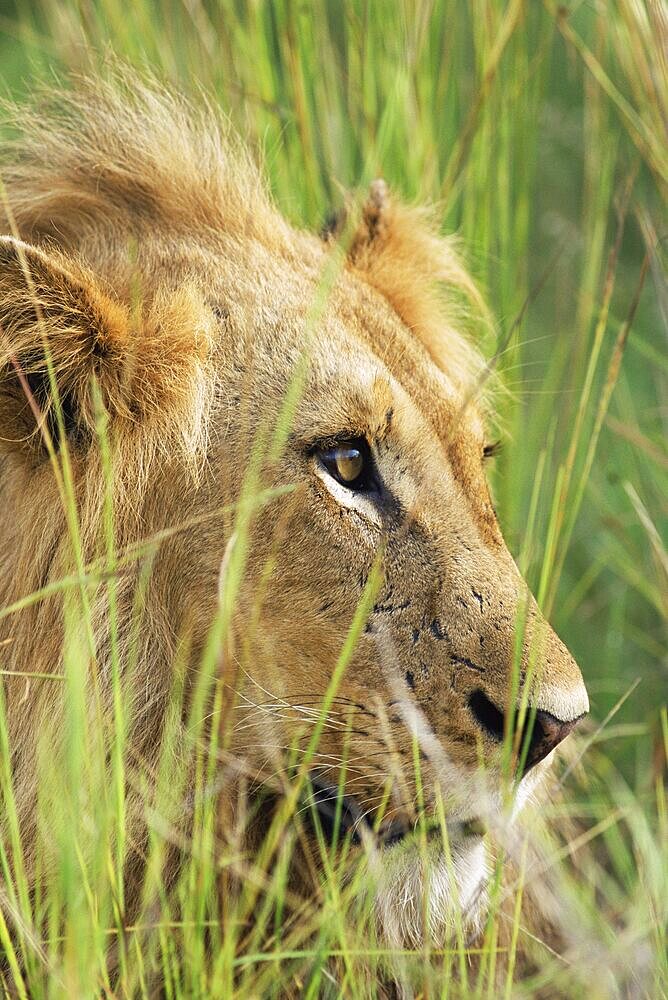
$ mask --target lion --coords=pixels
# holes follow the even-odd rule
[[[199,664],[208,660],[223,701],[206,715],[235,771],[220,793],[220,838],[238,819],[238,776],[253,790],[276,790],[277,760],[293,749],[320,833],[332,825],[333,810],[354,851],[368,856],[374,910],[382,936],[398,946],[420,947],[426,936],[442,941],[460,924],[474,941],[484,921],[490,862],[485,830],[503,815],[512,824],[526,800],[539,795],[557,748],[590,707],[580,670],[531,597],[502,536],[487,481],[493,401],[488,368],[470,330],[487,321],[483,302],[451,239],[440,236],[434,212],[402,204],[379,179],[364,204],[319,236],[296,229],[279,213],[250,154],[218,116],[152,84],[130,78],[112,84],[90,83],[17,111],[4,151],[0,251],[0,495],[3,541],[0,550],[0,642],[12,774],[27,871],[34,871],[46,834],[38,815],[37,744],[56,752],[67,710],[53,677],[73,669],[65,619],[73,607],[85,609],[75,651],[90,668],[82,694],[108,722],[114,713],[114,663],[119,664],[132,714],[126,741],[132,759],[156,768],[176,672],[192,706]],[[115,572],[94,576],[105,553],[110,496]],[[414,841],[418,818],[426,823],[428,874]],[[128,810],[142,815],[141,790],[127,785]],[[516,787],[509,814],[502,791],[504,773]],[[294,884],[308,897],[308,876],[296,875]],[[449,846],[444,849],[438,815],[445,816]],[[114,577],[114,628],[107,584]]]

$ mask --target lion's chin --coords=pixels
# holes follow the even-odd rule
[[[382,850],[377,858],[375,890],[375,906],[380,933],[392,948],[419,947],[427,940],[436,945],[442,945],[460,927],[467,936],[479,928],[485,912],[487,899],[486,887],[490,872],[482,837],[470,837],[451,845],[450,858],[446,857],[441,844],[433,842],[421,848],[419,843],[403,841]]]

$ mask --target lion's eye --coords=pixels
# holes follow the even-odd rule
[[[351,446],[338,448],[334,451],[333,460],[336,467],[336,471],[340,479],[347,484],[351,484],[358,479],[364,468],[364,460],[360,450]]]
[[[317,453],[320,460],[327,471],[338,483],[352,490],[367,492],[376,489],[377,485],[374,474],[373,463],[368,444],[364,439],[360,438],[341,442],[331,447],[319,449]]]

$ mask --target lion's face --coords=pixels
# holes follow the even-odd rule
[[[136,702],[148,720],[169,687],[170,653],[182,633],[197,663],[222,595],[236,588],[232,629],[221,655],[227,748],[256,782],[273,785],[289,759],[310,776],[323,817],[342,783],[346,824],[364,840],[375,827],[382,857],[379,900],[386,928],[405,938],[418,937],[422,879],[409,832],[418,817],[446,816],[453,864],[446,864],[437,838],[432,843],[431,907],[437,927],[446,924],[454,901],[472,912],[485,874],[484,846],[469,821],[494,819],[501,807],[504,736],[514,737],[520,704],[536,717],[525,741],[519,800],[533,785],[544,761],[589,706],[579,670],[532,600],[502,539],[486,481],[485,458],[489,443],[479,391],[480,361],[442,311],[433,286],[476,296],[451,250],[417,215],[389,204],[384,186],[375,185],[345,262],[335,267],[332,248],[287,226],[246,176],[247,162],[231,168],[187,119],[174,124],[172,104],[156,127],[154,101],[144,111],[103,103],[86,113],[105,122],[115,164],[127,156],[128,135],[154,130],[155,156],[141,167],[146,142],[131,163],[142,176],[140,205],[112,173],[102,185],[98,126],[77,152],[71,178],[69,151],[52,138],[42,180],[35,162],[11,186],[15,217],[36,246],[0,239],[0,324],[3,334],[1,409],[6,503],[26,503],[7,564],[5,603],[48,584],[60,565],[52,553],[67,552],[67,531],[41,437],[68,433],[89,559],[97,556],[104,478],[95,441],[101,400],[116,448],[118,551],[167,528],[148,595],[155,635],[147,636]],[[42,351],[46,331],[64,416],[53,422],[52,383]],[[115,137],[116,122],[129,114],[138,120]],[[254,507],[247,501],[276,487],[274,498]],[[146,747],[160,744],[150,728],[141,736]],[[182,142],[179,162],[170,153],[175,134]],[[38,180],[50,197],[31,197]],[[127,250],[130,230],[142,253]],[[102,614],[99,658],[107,641]],[[42,669],[55,669],[56,652]]]
[[[580,671],[563,644],[542,618],[502,538],[486,480],[488,443],[484,414],[474,391],[449,377],[384,298],[351,268],[340,274],[308,339],[305,304],[316,297],[320,265],[302,274],[273,263],[264,290],[245,314],[221,288],[226,344],[223,383],[230,387],[230,408],[224,410],[210,475],[225,471],[220,501],[240,496],[254,439],[277,423],[306,342],[310,360],[284,448],[265,469],[263,487],[293,487],[253,517],[234,648],[224,667],[229,688],[237,693],[231,746],[258,778],[271,780],[294,749],[298,766],[319,719],[323,730],[308,767],[325,817],[344,771],[346,814],[353,828],[376,824],[393,873],[381,894],[391,912],[393,893],[404,898],[402,936],[415,936],[420,905],[405,906],[406,886],[419,879],[402,833],[413,826],[417,810],[416,747],[425,813],[434,817],[440,796],[448,818],[458,897],[464,908],[479,900],[485,862],[481,838],[469,832],[471,819],[489,820],[500,807],[503,732],[517,730],[521,699],[537,714],[517,795],[520,802],[536,782],[543,761],[589,707]],[[434,860],[435,912],[444,919],[454,894],[444,860]],[[191,569],[211,591],[229,534]],[[331,687],[358,607],[368,598],[371,607],[335,688]]]

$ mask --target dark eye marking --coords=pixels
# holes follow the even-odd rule
[[[368,443],[364,438],[356,437],[321,446],[315,446],[313,452],[328,474],[341,485],[355,492],[374,494],[380,494],[380,481]]]
[[[483,450],[483,460],[487,460],[496,457],[502,449],[502,442],[500,439],[484,445]]]

